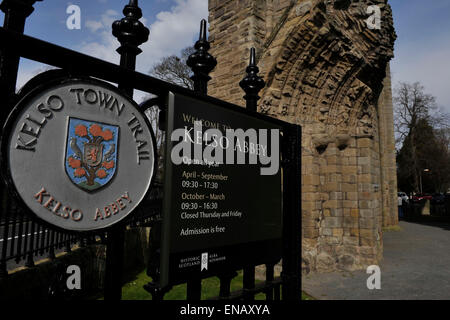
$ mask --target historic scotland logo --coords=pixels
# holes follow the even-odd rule
[[[70,118],[68,124],[68,129],[66,147],[65,164],[66,172],[72,182],[83,190],[90,192],[103,187],[111,181],[115,174],[117,165],[117,155],[119,126],[117,126],[100,123],[74,118]]]

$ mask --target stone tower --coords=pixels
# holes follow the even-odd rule
[[[302,269],[306,272],[312,271],[351,270],[378,263],[382,256],[382,227],[398,224],[396,173],[389,60],[393,57],[393,47],[395,39],[391,9],[386,0],[209,0],[209,13],[211,52],[218,60],[209,88],[210,95],[244,106],[243,93],[238,84],[243,77],[247,66],[250,46],[256,48],[258,65],[266,83],[259,100],[258,111],[302,126]],[[380,14],[380,28],[369,28],[367,20],[373,11],[367,11],[369,6],[378,6]]]

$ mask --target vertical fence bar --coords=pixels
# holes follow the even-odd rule
[[[23,250],[23,254],[22,259],[25,260],[26,260],[27,256],[27,250],[29,241],[28,237],[29,233],[30,221],[27,219],[25,219],[25,230],[23,235],[22,235],[24,239]]]
[[[60,249],[61,247],[61,233],[59,232],[55,232],[55,249]]]
[[[22,246],[23,238],[23,231],[24,215],[23,211],[19,209],[18,211],[20,216],[19,227],[17,235],[18,235],[16,252],[16,256],[15,259],[16,263],[19,263],[21,259]]]
[[[41,226],[40,231],[40,249],[39,254],[42,256],[44,254],[45,250],[45,239],[47,235],[47,229],[43,226]]]
[[[274,289],[272,286],[272,285],[274,278],[274,264],[266,264],[266,285],[271,286],[265,291],[267,301],[272,301],[274,298]]]
[[[2,110],[0,118],[0,125],[3,126],[4,122],[12,107],[12,103],[15,93],[20,57],[11,51],[4,49],[0,51],[0,97],[6,106],[6,110]],[[0,4],[0,8],[5,14],[3,27],[8,30],[11,30],[19,33],[23,33],[26,19],[34,10],[33,5],[35,1],[25,1],[5,0]],[[7,276],[6,261],[6,256],[9,234],[10,214],[8,196],[2,180],[1,189],[6,192],[1,192],[2,197],[7,200],[5,208],[2,208],[2,215],[4,219],[4,227],[2,247],[2,255],[0,259],[0,277]],[[15,234],[11,234],[11,238],[14,238]],[[19,237],[23,236],[19,233]]]
[[[0,52],[0,99],[6,104],[6,110],[2,110],[0,114],[0,126],[3,126],[4,122],[12,107],[12,101],[15,95],[16,83],[20,57],[12,51],[3,48]],[[34,10],[33,6],[36,1],[34,0],[25,1],[11,0],[3,0],[0,5],[0,9],[5,13],[3,27],[8,30],[14,31],[19,33],[23,33],[26,19]],[[2,245],[2,254],[0,258],[0,278],[7,276],[6,258],[6,254],[8,246],[9,231],[10,215],[8,205],[6,208],[2,208],[3,212],[0,215],[4,220],[4,229]],[[6,190],[2,181],[0,184],[0,193],[2,197],[8,197]],[[16,236],[13,233],[12,237]]]
[[[283,138],[282,151],[284,167],[283,174],[283,243],[282,266],[282,296],[283,300],[301,301],[301,267],[300,263],[301,257],[301,127],[296,125],[286,125]]]
[[[260,98],[258,95],[259,91],[265,86],[264,80],[258,75],[259,69],[256,64],[256,59],[255,48],[251,48],[250,51],[249,65],[246,69],[246,75],[243,80],[240,81],[239,86],[244,90],[245,94],[244,98],[246,101],[246,108],[255,112],[257,111],[257,102]],[[254,300],[254,294],[250,292],[255,288],[255,266],[246,266],[243,271],[243,280],[244,300],[249,301]]]
[[[115,21],[112,26],[112,33],[117,38],[121,45],[117,50],[121,57],[120,62],[120,66],[134,71],[136,63],[136,56],[140,54],[143,51],[138,47],[149,39],[149,29],[144,26],[139,20],[142,16],[142,11],[138,5],[138,0],[130,0],[128,5],[124,7],[123,13],[125,17],[120,20]],[[133,88],[129,86],[126,82],[119,83],[119,88],[132,98],[133,96]]]
[[[199,40],[194,44],[195,52],[188,57],[186,64],[193,70],[193,75],[191,78],[194,82],[194,91],[198,93],[206,95],[207,93],[207,84],[210,79],[209,73],[214,69],[217,64],[216,58],[209,54],[210,45],[206,36],[206,20],[202,18],[200,25],[200,29]],[[201,279],[192,279],[187,282],[187,300],[193,301],[201,299]]]
[[[233,278],[237,276],[237,273],[233,271],[234,272],[229,273],[225,273],[221,275],[219,275],[220,282],[219,299],[225,299],[229,298],[231,289],[231,282]]]
[[[281,300],[280,291],[280,286],[279,284],[275,286],[274,291],[274,299],[275,301],[279,301]]]
[[[209,73],[214,69],[217,64],[216,60],[208,51],[210,48],[210,44],[207,40],[206,33],[206,19],[201,19],[200,29],[199,40],[194,44],[195,52],[188,57],[186,63],[192,70],[194,75],[190,78],[194,81],[194,91],[206,95],[207,93],[207,84],[210,79]]]
[[[261,89],[264,88],[265,84],[264,80],[258,75],[259,69],[256,64],[256,59],[255,48],[250,48],[250,58],[248,67],[246,69],[246,75],[243,80],[241,80],[239,84],[246,94],[243,98],[246,100],[246,108],[253,111],[257,112],[257,101],[261,98],[257,95]]]
[[[28,267],[33,267],[34,265],[34,261],[33,257],[34,247],[35,231],[34,233],[35,228],[35,224],[33,220],[29,223],[31,224],[30,229],[30,234],[29,249],[27,254],[25,266]]]
[[[142,12],[138,5],[138,0],[130,0],[128,5],[124,7],[123,13],[125,17],[120,20],[115,21],[112,26],[112,33],[117,38],[121,45],[117,50],[121,57],[120,62],[120,66],[134,71],[136,63],[136,56],[143,51],[137,47],[147,41],[149,36],[149,31],[139,20],[142,16]],[[120,300],[122,295],[122,275],[124,255],[125,226],[120,222],[108,231],[107,240],[107,251],[105,275],[104,296],[105,300]],[[119,89],[123,90],[132,99],[134,89],[125,82],[119,83]]]
[[[48,257],[50,260],[54,260],[56,256],[55,255],[55,231],[53,230],[51,230],[49,237],[50,241]]]
[[[246,301],[253,301],[254,299],[254,295],[252,291],[255,287],[255,267],[253,266],[248,266],[243,269],[243,300]]]
[[[8,209],[8,197],[7,192],[5,188],[3,188],[3,183],[1,183],[2,189],[0,189],[0,194],[5,200],[5,206],[1,208],[0,219],[0,228],[2,228],[1,223],[3,219],[3,240],[1,243],[0,270],[0,278],[4,278],[8,275],[7,268],[7,260],[6,262],[8,245],[10,213]]]
[[[66,236],[65,245],[65,249],[64,249],[66,253],[70,253],[71,251],[71,244],[72,236],[68,234]]]
[[[18,216],[17,214],[17,210],[15,210],[13,216],[11,228],[11,234],[10,247],[10,251],[9,256],[12,257],[14,256],[16,240],[16,234],[17,220]]]
[[[11,99],[15,94],[15,90],[20,57],[12,51],[6,50],[2,50],[0,53],[0,96],[3,102],[7,102],[9,110],[2,110],[1,121],[2,126],[12,106],[8,105]],[[3,27],[8,30],[14,31],[20,33],[24,33],[25,23],[27,18],[34,10],[33,6],[36,1],[42,1],[40,0],[29,0],[25,1],[21,0],[3,0],[0,5],[0,9],[5,13]]]

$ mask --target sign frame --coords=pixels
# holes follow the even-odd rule
[[[174,130],[174,118],[175,108],[181,108],[179,104],[175,106],[175,97],[178,96],[191,100],[195,100],[205,104],[209,104],[228,112],[252,118],[257,121],[263,121],[277,127],[280,131],[279,167],[277,175],[279,175],[280,198],[279,217],[280,223],[279,227],[281,231],[279,237],[267,240],[261,240],[251,243],[246,242],[242,243],[229,245],[228,247],[245,247],[247,251],[251,250],[255,250],[264,255],[266,250],[272,252],[277,251],[277,257],[272,259],[275,264],[282,258],[283,248],[283,197],[282,186],[281,137],[281,132],[284,132],[285,124],[279,120],[262,115],[211,97],[198,95],[192,96],[187,96],[182,94],[169,92],[167,98],[166,104],[167,108],[165,123],[166,133],[166,142],[164,172],[164,193],[162,218],[161,243],[161,263],[160,267],[161,273],[159,284],[162,288],[180,284],[192,279],[205,278],[217,275],[218,270],[203,270],[203,262],[196,273],[189,272],[185,273],[181,276],[173,277],[174,272],[171,268],[170,258],[172,254],[170,251],[171,245],[171,237],[170,233],[171,225],[172,205],[173,199],[171,181],[172,183],[172,169],[174,165],[170,157],[172,143],[170,135]],[[238,270],[250,265],[264,264],[270,261],[265,255],[255,259],[250,262],[232,263],[228,266],[232,269],[221,270],[222,272]],[[215,247],[205,249],[205,251],[213,251]]]

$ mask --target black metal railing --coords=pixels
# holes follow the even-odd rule
[[[399,209],[399,217],[404,220],[411,221],[420,221],[441,222],[445,222],[450,223],[450,196],[446,195],[445,199],[431,200],[427,200],[415,201],[411,200],[407,203],[403,202],[402,206]]]
[[[20,209],[14,209],[6,207],[9,214],[5,217],[4,211],[1,212],[0,225],[0,276],[4,277],[8,275],[8,271],[20,266],[33,267],[36,259],[40,259],[47,258],[54,259],[56,254],[60,251],[70,252],[74,246],[84,246],[95,241],[93,236],[82,236],[57,231],[40,224],[29,218],[29,214]]]
[[[117,84],[126,93],[131,97],[135,89],[158,96],[151,100],[165,112],[162,102],[169,91],[189,96],[197,97],[235,109],[235,105],[207,96],[207,83],[210,79],[209,74],[216,65],[216,60],[208,52],[210,46],[206,38],[206,20],[201,21],[200,37],[195,45],[196,51],[187,62],[194,72],[194,91],[169,83],[135,71],[136,56],[142,51],[137,47],[148,39],[148,31],[138,20],[143,16],[136,0],[130,0],[124,11],[125,18],[113,24],[113,33],[121,44],[118,51],[121,56],[120,66],[67,49],[23,34],[23,28],[27,17],[33,10],[34,1],[3,0],[0,7],[5,13],[4,27],[0,29],[0,96],[2,103],[2,124],[18,98],[15,91],[18,66],[20,57],[25,58],[62,69],[71,74],[80,74],[94,77]],[[230,292],[230,281],[237,275],[236,270],[230,270],[217,275],[220,280],[220,293],[218,299],[236,299],[253,300],[257,293],[265,293],[267,301],[285,299],[300,300],[301,294],[300,285],[301,225],[301,199],[300,195],[301,175],[301,127],[270,118],[257,113],[258,93],[265,84],[258,75],[254,48],[250,52],[250,63],[247,69],[247,75],[240,84],[245,92],[247,109],[238,108],[242,113],[272,121],[283,127],[282,134],[283,224],[282,276],[274,278],[274,266],[280,261],[266,261],[266,278],[264,283],[255,285],[255,266],[245,266],[244,271],[243,289],[238,292]],[[3,187],[0,217],[0,225],[3,237],[0,243],[0,276],[7,276],[7,264],[8,260],[25,261],[28,266],[32,266],[34,257],[44,254],[53,259],[57,250],[71,250],[74,244],[84,245],[92,243],[96,237],[92,235],[87,237],[55,231],[29,219],[26,210],[18,208],[7,195]],[[161,221],[162,186],[155,183],[153,195],[149,199],[145,199],[134,214],[107,232],[98,235],[107,242],[107,257],[105,281],[105,299],[120,299],[121,295],[123,251],[123,231],[126,225],[136,226],[153,225],[149,248],[155,258],[159,253],[158,225]],[[154,300],[162,299],[169,288],[159,288],[157,283],[158,267],[154,260],[149,266],[148,274],[152,276],[154,281],[145,287],[152,295]],[[199,300],[201,295],[201,279],[193,279],[187,283],[187,300]],[[144,104],[147,108],[152,105]]]

